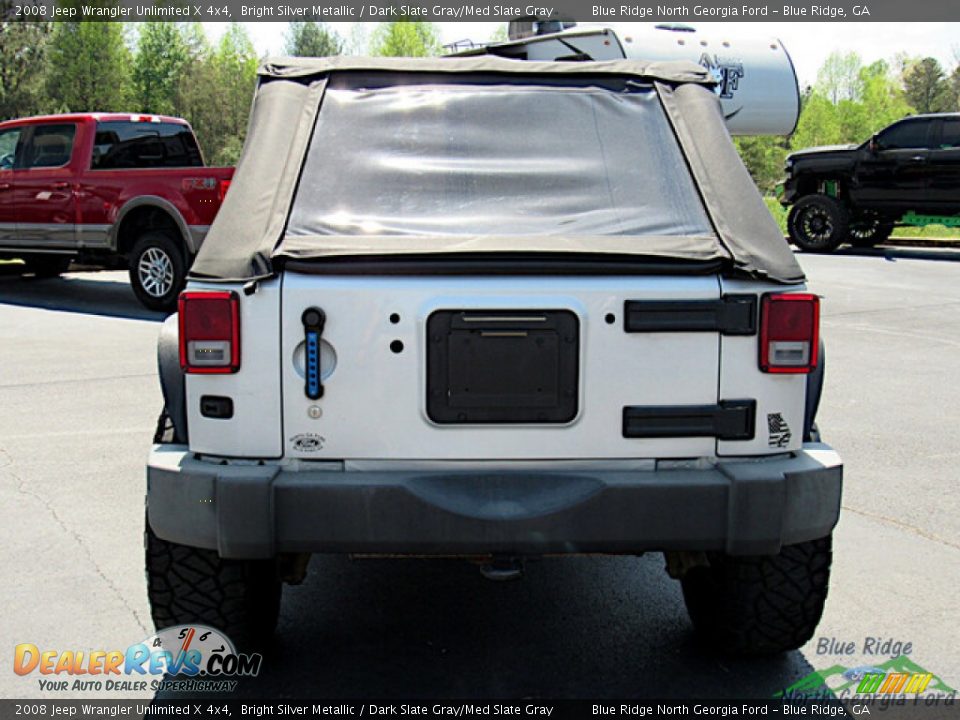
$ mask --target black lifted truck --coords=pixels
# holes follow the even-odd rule
[[[808,252],[830,252],[845,242],[864,248],[886,241],[896,225],[915,226],[938,224],[954,227],[960,226],[960,114],[931,114],[905,118],[889,126],[861,145],[818,147],[806,149],[789,155],[786,162],[786,177],[780,193],[780,204],[790,207],[787,230],[793,243]]]
[[[302,581],[310,553],[478,558],[488,579],[515,578],[531,555],[664,552],[669,573],[680,580],[693,625],[705,640],[728,653],[773,653],[799,647],[815,632],[827,593],[832,532],[840,510],[842,463],[813,424],[823,382],[823,353],[818,334],[819,303],[733,147],[709,71],[693,63],[537,62],[485,57],[466,59],[278,59],[262,67],[246,145],[235,179],[159,342],[160,368],[166,408],[148,463],[147,571],[153,619],[160,628],[192,622],[215,626],[241,645],[266,638],[276,626],[282,583]]]

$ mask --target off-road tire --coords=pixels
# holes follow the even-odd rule
[[[179,294],[185,284],[187,265],[181,243],[163,231],[150,230],[139,237],[128,257],[128,268],[131,285],[139,301],[148,309],[165,312],[173,312],[176,308]],[[146,267],[155,264],[160,274],[152,277]]]
[[[850,221],[848,241],[853,247],[867,248],[872,247],[887,240],[893,232],[894,224],[871,218],[855,218]]]
[[[849,212],[839,201],[826,195],[818,194],[803,197],[792,206],[787,219],[788,231],[792,242],[802,250],[808,252],[822,253],[831,252],[848,239],[849,231]]]
[[[31,273],[38,279],[58,277],[68,269],[72,257],[59,255],[33,255],[23,258],[26,273]]]
[[[827,594],[831,561],[831,536],[816,540],[783,547],[779,554],[771,556],[746,556],[708,555],[709,567],[693,567],[682,580],[684,599],[696,632],[705,643],[721,653],[736,655],[770,655],[799,648],[812,637],[821,617]]]
[[[215,551],[191,547],[162,540],[155,535],[147,521],[145,539],[148,596],[153,620],[157,630],[174,625],[196,623],[208,625],[225,633],[240,650],[260,649],[267,644],[275,629],[278,619],[282,587],[274,560],[228,560],[220,558]]]

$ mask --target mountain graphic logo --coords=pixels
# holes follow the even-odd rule
[[[812,672],[784,690],[775,694],[774,698],[823,698],[827,699],[862,694],[901,694],[940,693],[946,695],[957,692],[939,677],[916,664],[906,656],[902,655],[879,664],[854,667],[847,667],[838,664],[826,669]]]

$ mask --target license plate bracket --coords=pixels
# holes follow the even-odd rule
[[[440,310],[431,314],[427,323],[427,410],[430,419],[439,424],[565,424],[577,416],[579,395],[579,320],[575,313],[567,310]]]

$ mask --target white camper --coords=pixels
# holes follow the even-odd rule
[[[733,135],[788,135],[795,129],[800,109],[800,96],[795,70],[788,52],[781,42],[775,38],[708,35],[687,24],[618,23],[616,28],[609,25],[527,21],[510,22],[510,41],[461,50],[453,54],[460,56],[489,54],[514,59],[549,61],[584,61],[629,58],[649,61],[670,60],[691,60],[709,69],[717,80],[716,91],[720,98],[729,132]]]

